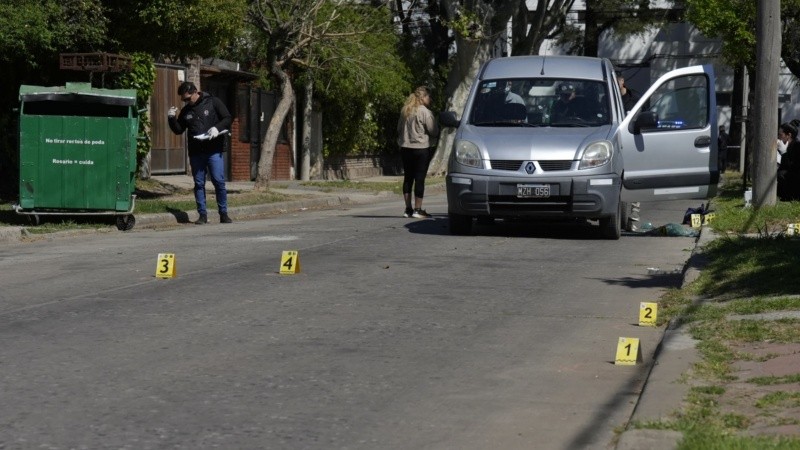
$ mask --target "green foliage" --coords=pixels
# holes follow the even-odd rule
[[[73,52],[90,51],[100,47],[105,39],[108,22],[102,14],[101,0],[0,0],[0,63],[3,67],[3,76],[0,85],[0,128],[12,131],[0,134],[0,195],[6,198],[17,193],[18,174],[17,113],[13,108],[18,107],[18,92],[20,84],[50,85],[63,83],[64,73],[58,71],[58,52]]]
[[[785,232],[789,223],[800,222],[800,201],[787,202],[781,201],[772,206],[756,207],[744,207],[744,191],[741,174],[734,172],[726,172],[723,184],[711,205],[716,214],[715,219],[709,223],[717,233],[723,234],[752,233],[762,233],[769,232],[774,233]]]
[[[705,250],[710,262],[696,282],[697,293],[701,295],[727,298],[733,295],[741,297],[760,295],[788,295],[800,292],[800,280],[795,277],[786,277],[800,262],[800,239],[756,239],[744,238],[720,238],[709,244]]]
[[[153,58],[149,54],[143,53],[136,53],[132,55],[132,67],[130,71],[125,73],[119,78],[118,83],[120,88],[136,89],[137,93],[137,105],[140,109],[139,116],[139,133],[140,139],[137,140],[137,168],[143,159],[149,152],[151,148],[150,129],[150,124],[149,115],[145,107],[149,102],[152,95],[156,77],[156,71]]]
[[[136,51],[180,57],[191,57],[197,55],[209,56],[214,55],[224,46],[239,35],[243,25],[247,6],[246,0],[105,0],[108,15],[115,27],[115,33],[111,37],[116,48],[126,51]]]
[[[740,67],[744,65],[752,69],[755,69],[755,36],[756,2],[749,0],[686,0],[686,17],[692,23],[703,33],[710,37],[720,37],[723,42],[722,54],[726,62],[733,67]]]
[[[757,3],[751,0],[686,0],[686,18],[704,34],[711,37],[720,37],[723,43],[722,54],[726,63],[734,67],[746,66],[752,72],[756,67],[756,39]],[[800,75],[800,55],[798,48],[800,37],[796,24],[800,23],[800,0],[782,0],[781,5],[781,14],[784,22],[782,54],[795,75]]]
[[[103,15],[100,0],[6,0],[0,4],[0,62],[6,63],[20,61],[31,67],[41,66],[43,59],[49,58],[59,51],[67,50],[74,51],[86,51],[98,47],[104,42],[108,21]]]
[[[314,71],[315,96],[322,108],[323,119],[324,155],[374,154],[394,145],[397,114],[406,96],[412,89],[410,72],[398,54],[399,39],[390,26],[389,12],[386,7],[353,7],[341,9],[341,19],[333,31],[342,33],[368,29],[369,33],[360,33],[337,39],[335,45],[321,42],[312,49],[318,63],[318,69]]]
[[[480,41],[484,36],[484,26],[483,22],[476,12],[463,9],[453,19],[445,22],[448,27],[464,39],[470,41]]]
[[[695,427],[687,431],[684,439],[679,443],[678,450],[751,450],[755,449],[764,450],[795,450],[800,449],[800,443],[796,438],[790,437],[754,436],[741,436],[725,432],[718,428],[713,428]]]
[[[800,77],[800,0],[782,0],[781,5],[782,33],[782,43],[781,54],[782,58],[789,69],[794,75]]]

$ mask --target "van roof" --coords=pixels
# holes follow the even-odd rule
[[[490,60],[485,63],[480,74],[480,79],[525,78],[565,78],[595,80],[606,80],[609,76],[610,64],[607,59],[600,58],[577,56],[546,56],[519,56],[496,58]]]

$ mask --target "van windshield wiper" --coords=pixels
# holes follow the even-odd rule
[[[555,127],[590,127],[597,126],[594,124],[583,123],[571,122],[557,122],[555,123],[551,123],[550,126]]]
[[[542,125],[538,124],[534,124],[513,120],[497,120],[495,121],[474,122],[473,125],[478,126],[507,126],[530,127],[541,127]]]

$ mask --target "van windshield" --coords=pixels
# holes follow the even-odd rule
[[[537,79],[499,79],[482,81],[470,114],[470,122],[477,126],[516,126],[593,127],[610,124],[610,110],[609,97],[605,83],[598,81],[566,79]]]

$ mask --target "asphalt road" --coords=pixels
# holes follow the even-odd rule
[[[618,242],[596,239],[584,224],[555,224],[536,227],[521,222],[476,227],[477,236],[448,236],[445,200],[441,194],[425,200],[433,220],[404,219],[399,201],[325,211],[309,211],[228,225],[184,226],[172,230],[101,233],[0,246],[0,448],[261,449],[343,448],[352,449],[546,449],[607,448],[631,415],[662,329],[638,326],[639,302],[656,300],[665,289],[680,286],[680,275],[668,273],[682,267],[695,243],[693,238],[624,235]],[[641,219],[658,224],[680,221],[690,202],[643,204]],[[645,364],[626,366],[613,365],[618,337],[640,337]],[[298,250],[302,269],[295,275],[278,274],[282,251]],[[158,253],[175,253],[175,278],[156,279]],[[658,268],[663,274],[648,274],[648,268]]]

